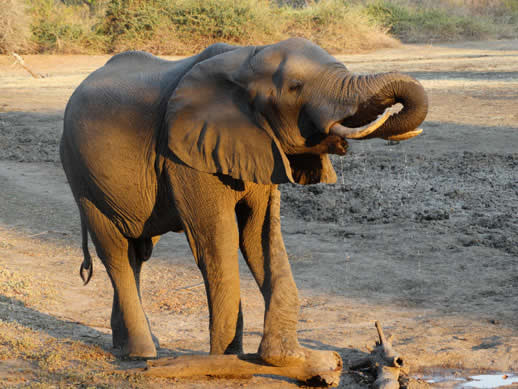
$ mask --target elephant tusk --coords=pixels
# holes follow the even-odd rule
[[[388,108],[380,117],[366,126],[354,128],[345,127],[339,123],[335,123],[330,129],[330,133],[336,135],[340,136],[344,138],[353,139],[360,139],[370,134],[375,131],[385,123],[392,114],[392,113]]]
[[[400,134],[389,136],[383,139],[394,141],[400,141],[409,139],[419,135],[424,130],[417,128],[419,129],[417,129]]]

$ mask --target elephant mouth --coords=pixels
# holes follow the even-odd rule
[[[345,118],[340,121],[336,122],[330,126],[329,131],[330,134],[336,135],[346,139],[363,139],[381,128],[386,121],[393,115],[397,114],[400,109],[397,104],[385,109],[384,112],[377,116],[375,120],[363,126],[357,127],[348,127],[343,124],[347,118]],[[423,130],[418,128],[413,130],[402,133],[384,137],[384,139],[395,141],[399,141],[409,139],[419,135]]]

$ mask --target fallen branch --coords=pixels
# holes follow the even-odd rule
[[[384,334],[380,324],[377,320],[375,324],[379,337],[379,342],[376,342],[376,346],[370,355],[352,363],[350,367],[351,370],[358,370],[366,368],[375,369],[376,379],[372,388],[383,389],[397,389],[400,387],[399,382],[399,377],[401,373],[407,374],[403,359],[392,347],[391,339],[387,339]]]
[[[147,361],[147,367],[140,369],[133,369],[133,372],[151,376],[170,378],[201,377],[205,376],[225,378],[250,378],[254,375],[273,375],[286,377],[314,385],[336,387],[339,383],[342,366],[342,360],[337,353],[328,353],[335,360],[330,362],[335,366],[332,370],[320,371],[317,366],[322,366],[322,361],[318,356],[324,355],[316,352],[311,354],[305,362],[299,365],[281,367],[269,365],[262,361],[258,354],[230,355],[185,355],[172,358],[164,358],[152,361]],[[316,356],[312,360],[311,355]]]
[[[50,233],[54,233],[64,235],[69,235],[69,232],[63,231],[51,230],[47,230],[39,233],[33,234],[26,237],[31,238],[32,238],[36,237]]]
[[[16,61],[14,61],[26,70],[26,71],[30,73],[33,78],[35,78],[39,79],[44,78],[41,74],[35,73],[26,65],[22,57],[16,53],[13,52],[12,54]]]

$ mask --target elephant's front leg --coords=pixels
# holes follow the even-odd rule
[[[238,260],[238,231],[235,215],[235,191],[221,183],[219,178],[213,175],[201,173],[192,174],[193,170],[180,166],[174,166],[175,174],[170,178],[176,191],[175,203],[183,222],[184,229],[192,251],[203,277],[205,285],[210,317],[210,354],[243,354],[242,340],[243,332],[243,319],[240,298],[240,286]]]
[[[300,346],[297,337],[296,328],[298,319],[299,305],[298,293],[293,277],[281,233],[280,216],[280,193],[277,188],[257,185],[242,202],[237,210],[240,233],[240,247],[251,270],[262,292],[265,302],[265,317],[263,337],[259,347],[259,353],[263,360],[274,365],[283,366],[304,363],[308,363],[318,371],[329,371],[337,368],[337,358],[333,352],[312,350]]]
[[[298,292],[293,277],[281,234],[280,219],[280,193],[276,187],[258,185],[247,197],[238,209],[238,218],[240,230],[240,246],[244,256],[259,286],[265,301],[265,317],[263,337],[259,349],[259,353],[264,360],[275,365],[287,365],[299,362],[305,359],[304,349],[298,343],[296,329],[298,319],[299,303]]]
[[[203,276],[207,295],[210,319],[209,327],[210,331],[210,354],[243,354],[242,342],[243,328],[243,319],[240,300],[240,287],[238,261],[238,232],[234,214],[231,210],[228,215],[222,214],[200,219],[204,223],[190,223],[186,227],[186,233],[198,266]]]

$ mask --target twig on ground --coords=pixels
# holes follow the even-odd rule
[[[22,57],[16,53],[13,52],[12,55],[15,59],[16,61],[14,62],[18,64],[22,67],[28,72],[30,73],[33,78],[39,79],[44,78],[44,76],[40,74],[33,72],[25,63]]]
[[[40,236],[46,234],[50,233],[54,233],[64,235],[69,235],[69,232],[64,231],[50,230],[46,230],[48,231],[43,231],[39,233],[33,234],[26,237],[31,238],[32,238]]]
[[[28,236],[28,238],[32,238],[43,235],[49,233],[49,231],[44,231],[39,233],[33,234]]]
[[[204,285],[204,282],[199,282],[199,283],[183,287],[180,287],[173,290],[173,291],[177,291],[184,290],[194,289],[196,288]]]

